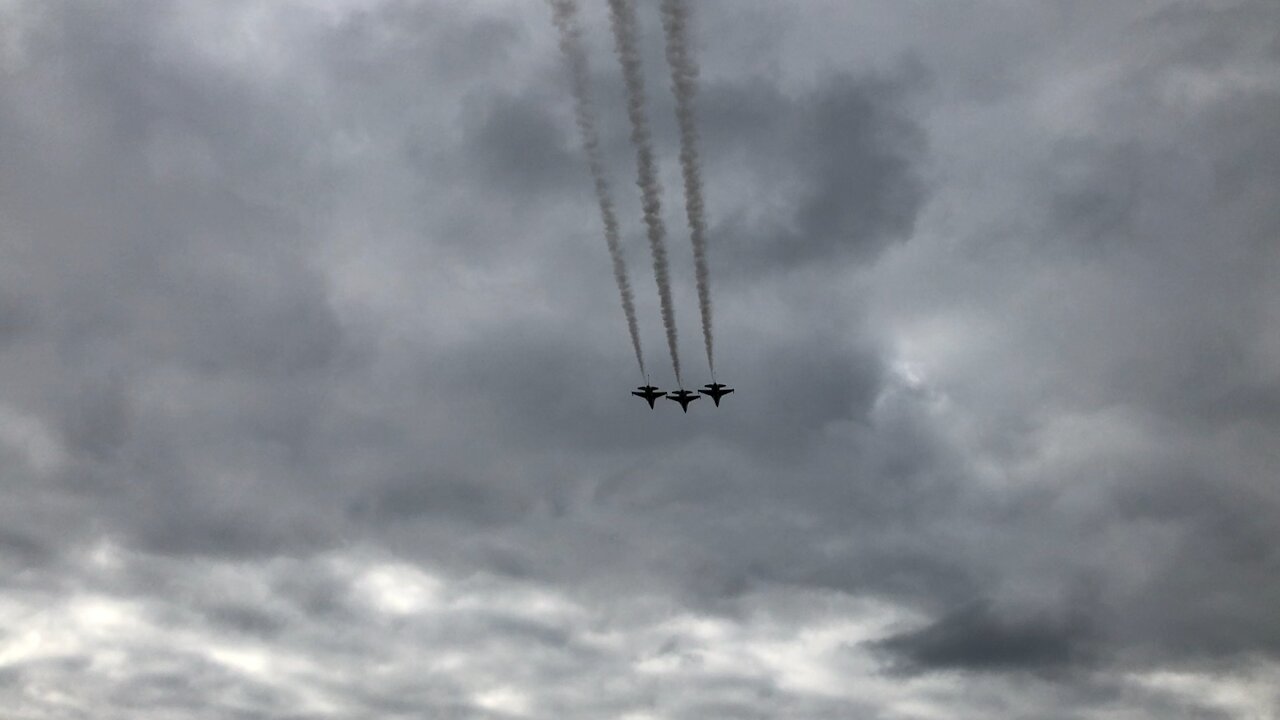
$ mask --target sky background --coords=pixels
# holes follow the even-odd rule
[[[695,0],[693,26],[719,379],[738,388],[721,405],[646,407],[609,264],[549,6],[539,1],[414,2],[409,0],[0,0],[0,703],[6,720],[213,718],[689,719],[1280,718],[1280,5],[1271,0],[808,0],[802,3]],[[654,384],[673,384],[643,230],[621,80],[603,0],[582,0],[592,89]],[[658,156],[686,385],[707,383],[677,158],[678,142],[656,1],[637,3],[650,117]]]

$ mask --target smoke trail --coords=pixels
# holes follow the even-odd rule
[[[694,115],[694,99],[698,69],[690,50],[687,32],[689,13],[685,0],[662,0],[661,13],[666,45],[666,58],[670,67],[680,140],[680,157],[685,194],[686,209],[694,256],[696,282],[705,348],[709,368],[714,378],[712,321],[706,246],[706,225],[700,166],[697,148],[697,133]]]
[[[604,227],[604,231],[613,270],[635,355],[642,375],[646,375],[633,296],[619,239],[619,230],[610,189],[603,166],[594,111],[589,93],[589,73],[586,55],[581,44],[581,31],[577,21],[577,0],[550,0],[553,12],[553,20],[559,31],[561,50],[570,69],[572,93],[575,101],[575,119],[580,132]]]
[[[656,174],[656,168],[644,106],[644,91],[640,56],[637,46],[636,16],[630,0],[609,0],[610,16],[615,42],[615,48],[622,67],[627,97],[627,108],[632,128],[631,139],[637,153],[638,175],[637,182],[642,192],[643,213],[652,254],[655,278],[658,288],[662,317],[677,383],[682,387],[676,332],[672,303],[660,200],[661,189]]]

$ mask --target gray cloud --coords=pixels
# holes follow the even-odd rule
[[[1024,618],[1003,618],[987,603],[979,603],[958,610],[919,630],[896,635],[878,642],[877,647],[901,659],[905,671],[944,669],[988,671],[1044,671],[1080,663],[1093,633],[1078,620],[1036,617]]]
[[[733,249],[727,262],[758,264],[773,271],[796,264],[825,261],[840,254],[871,262],[890,243],[908,238],[927,194],[920,169],[925,142],[922,131],[903,109],[903,95],[919,84],[919,77],[906,71],[884,79],[834,75],[792,97],[775,87],[756,83],[739,86],[709,84],[702,105],[707,124],[720,129],[706,143],[713,162],[745,161],[747,171],[755,174],[771,197],[764,198],[766,206],[774,206],[780,196],[786,203],[783,214],[738,220],[752,198],[726,198],[721,202],[736,203],[724,214],[732,218],[712,234]]]
[[[319,6],[244,2],[97,6],[17,1],[0,9],[0,483],[0,701],[19,717],[366,717],[370,715],[493,717],[1266,717],[1280,708],[1276,565],[1277,289],[1280,169],[1273,3],[1058,4],[992,8],[969,2],[928,14],[889,1],[851,10],[709,3],[697,9],[698,119],[715,281],[717,372],[739,390],[719,407],[648,408],[631,396],[632,362],[579,153],[553,25],[540,4],[434,6],[392,1]],[[633,168],[605,7],[584,8],[605,167],[614,188],[630,187]],[[678,187],[678,137],[667,95],[654,83],[650,113],[660,181]],[[691,255],[671,246],[673,297],[683,332],[697,329]],[[617,194],[625,253],[636,268],[646,254],[635,190]],[[664,77],[657,7],[639,7],[645,74]],[[656,296],[636,295],[644,342],[661,344]]]
[[[567,185],[579,190],[581,170],[577,158],[569,152],[563,132],[541,98],[520,98],[502,97],[495,100],[469,124],[474,130],[465,157],[482,171],[478,179],[486,184],[504,186],[522,196],[532,191],[563,190]]]

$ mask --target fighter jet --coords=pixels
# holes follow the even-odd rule
[[[734,392],[734,388],[729,388],[723,384],[714,382],[705,386],[699,392],[712,398],[714,403],[718,407],[720,398],[724,395]]]
[[[646,400],[652,409],[654,406],[655,400],[666,396],[666,393],[651,385],[639,386],[637,391],[631,393]]]
[[[687,413],[687,408],[689,403],[699,398],[697,394],[681,388],[680,390],[667,394],[667,398],[676,402],[680,403],[683,411]]]

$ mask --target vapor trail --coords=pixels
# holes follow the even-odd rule
[[[661,13],[666,45],[666,56],[671,72],[673,93],[676,101],[676,113],[680,139],[680,158],[685,194],[686,211],[694,257],[696,282],[705,348],[709,368],[714,378],[712,319],[707,261],[705,213],[694,111],[694,99],[698,69],[691,52],[688,37],[689,10],[684,0],[662,0]]]
[[[640,56],[637,46],[636,16],[630,0],[609,0],[610,16],[616,51],[622,67],[627,98],[627,109],[632,128],[631,139],[637,153],[638,175],[637,182],[642,192],[643,213],[652,254],[655,278],[658,288],[662,317],[677,383],[682,387],[675,321],[673,312],[665,242],[665,229],[661,216],[660,189],[644,105],[644,90]]]
[[[594,111],[589,92],[589,73],[586,55],[581,44],[581,30],[578,24],[576,0],[550,0],[553,12],[553,20],[559,31],[559,44],[570,70],[576,122],[580,132],[603,223],[605,237],[631,340],[641,374],[646,375],[633,296],[619,238],[619,229],[610,188],[604,169]]]

